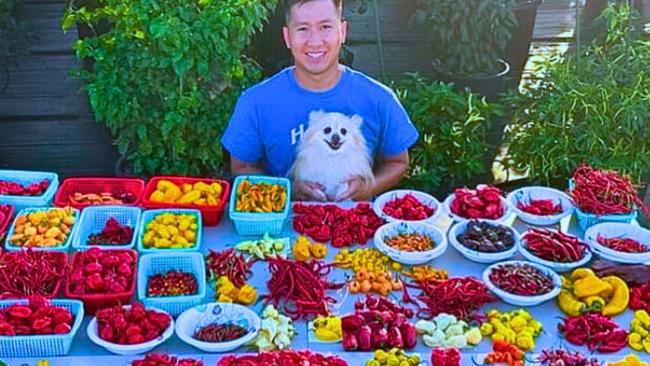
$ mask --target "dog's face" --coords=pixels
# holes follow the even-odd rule
[[[363,119],[359,115],[354,115],[350,117],[340,113],[332,112],[314,111],[309,114],[309,126],[305,134],[305,143],[312,145],[317,144],[325,151],[332,153],[344,153],[351,149],[359,149],[365,145],[360,128]]]

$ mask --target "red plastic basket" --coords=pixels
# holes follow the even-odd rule
[[[150,209],[173,208],[188,208],[197,209],[201,211],[203,226],[217,226],[223,215],[224,209],[229,199],[230,191],[230,183],[224,180],[203,178],[172,176],[157,176],[150,179],[147,183],[141,202],[143,207]],[[204,205],[186,204],[168,203],[152,202],[149,198],[156,189],[157,185],[160,180],[167,180],[178,185],[185,183],[193,184],[197,182],[203,182],[208,184],[217,183],[221,185],[222,189],[222,196],[218,205],[210,206]]]
[[[137,206],[141,199],[145,186],[144,180],[136,178],[121,178],[107,177],[103,178],[91,177],[78,177],[76,178],[68,178],[63,181],[56,194],[54,200],[54,204],[59,207],[70,206],[79,209],[90,206],[92,204],[86,204],[72,203],[69,198],[73,193],[78,192],[84,194],[95,193],[97,194],[105,192],[114,194],[123,193],[131,193],[136,196],[136,200],[132,203],[124,205],[133,206]]]
[[[7,232],[9,225],[12,221],[13,216],[15,212],[15,209],[13,205],[6,205],[10,208],[9,210],[6,214],[4,221],[0,221],[0,241],[3,241]]]
[[[51,255],[58,259],[61,265],[60,268],[57,268],[58,271],[63,270],[67,265],[68,257],[67,253],[63,252],[51,251],[31,251],[36,255],[41,255],[46,254]],[[52,293],[43,296],[48,299],[53,299],[57,297],[65,281],[65,276],[55,283]],[[20,250],[18,251],[8,251],[3,253],[2,257],[14,256],[21,255],[28,250]],[[7,296],[2,299],[7,299],[16,298],[18,297],[11,296]],[[25,295],[17,298],[28,298],[28,295]]]
[[[133,279],[127,291],[122,293],[92,294],[78,294],[72,293],[69,286],[70,282],[66,281],[64,288],[64,294],[65,298],[74,299],[78,299],[84,303],[84,310],[87,315],[93,315],[96,311],[100,309],[117,305],[125,305],[130,303],[136,288],[137,266],[138,253],[134,250],[117,250],[106,250],[108,251],[117,253],[122,252],[127,252],[131,254],[135,260],[136,264],[133,269]],[[72,256],[71,270],[68,279],[71,274],[73,269],[78,265],[79,257],[82,252],[77,252]]]

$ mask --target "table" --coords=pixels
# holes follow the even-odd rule
[[[115,356],[91,342],[86,335],[86,329],[91,317],[86,317],[75,338],[68,357],[48,358],[51,366],[118,366],[129,365],[130,360],[145,356]],[[534,318],[543,323],[544,331],[536,340],[535,353],[547,348],[560,346],[589,355],[587,347],[577,347],[562,341],[557,332],[558,317],[563,315],[553,300],[535,307],[526,308]],[[372,353],[356,352],[344,352],[341,343],[329,344],[309,342],[307,335],[307,323],[303,321],[293,322],[298,334],[292,341],[292,349],[310,349],[315,352],[336,354],[353,366],[362,365],[372,357]],[[236,235],[233,224],[225,214],[219,226],[204,228],[201,251],[206,253],[209,249],[218,250],[233,246],[239,242],[248,239]],[[469,262],[450,245],[444,254],[428,264],[448,270],[450,276],[464,276],[471,275],[480,279],[482,272],[488,265]],[[167,342],[151,351],[158,353],[168,353],[203,360],[206,366],[213,366],[224,355],[214,354],[204,354],[181,341],[175,334]],[[474,365],[473,360],[480,364],[484,355],[491,350],[492,342],[488,339],[484,338],[479,347],[462,351],[461,365]],[[257,288],[260,295],[266,293],[267,266],[266,262],[258,262],[252,267],[253,275],[249,283]],[[338,316],[353,311],[354,302],[359,295],[349,295],[344,298],[335,311]],[[425,346],[420,337],[417,347],[408,353],[419,353],[426,365],[430,365],[429,361],[431,349]],[[594,355],[602,362],[619,360],[633,351],[628,346],[618,353],[610,355]],[[572,216],[566,218],[560,225],[563,231],[582,236]],[[621,327],[628,329],[634,313],[629,309],[614,319]],[[485,311],[494,308],[503,311],[508,311],[518,308],[498,301],[487,305],[480,310]],[[453,221],[443,213],[436,222],[436,226],[446,233],[451,226]],[[16,366],[24,364],[35,365],[40,358],[32,359],[3,359],[11,366]],[[506,222],[511,224],[522,234],[528,225],[511,216]],[[291,222],[287,219],[281,237],[289,237],[293,240],[297,235],[291,228]],[[337,269],[328,279],[341,280],[345,278],[344,271]],[[326,260],[332,261],[338,250],[328,245],[328,255]],[[641,359],[650,360],[649,354],[637,353]],[[259,302],[253,309],[260,313],[263,305]],[[241,347],[235,353],[245,353],[250,351]],[[209,293],[205,302],[209,302],[213,294]],[[525,259],[518,254],[511,259]],[[357,245],[353,249],[364,247]],[[371,241],[367,246],[372,247]]]

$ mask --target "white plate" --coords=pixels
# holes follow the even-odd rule
[[[433,224],[441,211],[441,204],[436,198],[424,192],[413,190],[404,189],[402,190],[395,190],[386,192],[377,197],[373,202],[372,206],[373,210],[377,216],[388,222],[403,221],[408,222]],[[434,208],[434,212],[433,215],[423,220],[401,220],[386,214],[383,211],[384,206],[389,202],[397,198],[402,198],[408,194],[411,194],[423,204]]]
[[[518,245],[519,251],[524,257],[530,261],[552,269],[557,272],[566,272],[578,267],[580,267],[584,265],[590,261],[592,257],[592,254],[588,246],[585,250],[585,254],[581,260],[573,262],[555,262],[546,260],[536,256],[525,247],[525,241],[523,237],[526,234],[522,234],[522,237]]]
[[[506,261],[493,264],[485,269],[482,274],[482,279],[488,288],[506,303],[516,306],[535,306],[554,298],[559,294],[562,286],[561,278],[551,269],[535,263],[524,261]],[[549,292],[545,294],[533,296],[525,296],[513,294],[499,288],[488,278],[493,268],[506,264],[526,264],[536,268],[545,274],[551,277],[554,285],[553,289]]]
[[[464,222],[472,219],[467,218],[454,214],[451,210],[451,203],[455,198],[455,194],[453,193],[447,197],[443,203],[443,206],[449,216],[455,220],[453,221],[460,222]],[[498,222],[505,222],[509,220],[512,212],[510,206],[508,202],[504,197],[500,197],[502,205],[504,206],[504,210],[503,214],[500,218],[496,219],[480,219],[483,220]]]
[[[507,200],[513,212],[523,221],[530,224],[544,226],[554,225],[558,223],[564,218],[572,214],[574,208],[570,197],[563,192],[552,188],[540,186],[532,186],[520,188],[512,192],[507,195]],[[562,208],[562,213],[553,215],[544,216],[531,214],[523,211],[517,208],[517,203],[521,201],[527,203],[531,200],[550,199],[557,203],[558,199]]]
[[[616,251],[602,245],[597,242],[597,238],[599,234],[606,238],[617,237],[622,237],[636,240],[642,244],[650,247],[650,230],[645,229],[637,225],[624,223],[605,222],[590,227],[585,233],[584,240],[596,254],[606,259],[616,262],[630,264],[641,264],[650,261],[650,252],[644,253],[628,253]]]
[[[468,260],[479,263],[492,263],[508,259],[516,255],[520,238],[519,233],[512,226],[501,223],[496,223],[490,220],[477,220],[480,222],[485,222],[497,225],[502,225],[510,229],[513,235],[514,243],[512,247],[504,251],[498,252],[482,252],[470,249],[458,241],[457,236],[465,232],[469,221],[460,222],[453,225],[448,233],[448,240],[451,245]]]
[[[447,240],[445,235],[437,228],[429,224],[397,221],[381,226],[375,233],[373,241],[375,247],[381,252],[397,262],[410,265],[415,265],[427,263],[444,254],[447,248]],[[412,252],[400,251],[385,244],[383,238],[400,234],[401,233],[416,233],[430,237],[435,242],[435,247],[430,251]]]

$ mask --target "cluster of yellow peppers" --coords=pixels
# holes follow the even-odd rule
[[[236,192],[236,211],[243,212],[262,212],[264,213],[283,212],[287,197],[286,187],[278,184],[260,183],[253,184],[244,178],[238,186]]]
[[[650,353],[650,317],[646,310],[638,310],[634,312],[634,317],[631,322],[630,329],[630,333],[628,337],[628,343],[631,348],[636,351]]]
[[[402,268],[400,263],[391,261],[390,258],[373,248],[365,248],[349,251],[351,250],[345,249],[338,252],[334,260],[334,264],[338,267],[345,269],[352,269],[355,273],[361,270],[376,274],[386,272],[391,268],[396,271],[400,271]]]
[[[526,310],[520,309],[509,312],[503,313],[493,309],[487,312],[487,316],[488,322],[481,325],[480,329],[482,336],[490,336],[493,342],[499,341],[503,341],[513,345],[523,351],[529,351],[535,348],[535,338],[540,335],[543,329],[542,324],[533,318]]]
[[[307,237],[300,235],[294,243],[292,252],[295,259],[299,261],[307,261],[312,257],[315,259],[323,259],[327,254],[327,248],[324,244],[320,243],[312,243]]]
[[[236,287],[227,276],[220,276],[216,282],[216,295],[218,302],[232,303],[233,302],[245,305],[250,305],[254,303],[257,297],[257,291],[253,286],[246,284],[240,288]]]
[[[218,205],[221,201],[223,190],[222,186],[218,182],[213,182],[209,184],[204,182],[197,182],[193,184],[188,183],[184,183],[180,186],[168,180],[160,180],[157,184],[156,189],[151,195],[149,199],[153,202],[204,205],[213,206]]]
[[[154,247],[160,249],[165,249],[169,248],[173,249],[188,248],[195,246],[198,226],[195,215],[185,214],[162,213],[158,215],[146,225],[144,235],[142,240],[145,248],[149,248]]]
[[[410,271],[405,271],[404,274],[412,278],[418,282],[427,282],[433,280],[444,280],[448,279],[448,271],[443,269],[437,269],[433,267],[426,265],[421,266],[416,266],[412,267]]]
[[[418,354],[408,355],[402,350],[397,348],[394,348],[388,351],[382,350],[376,350],[373,355],[373,359],[366,362],[365,366],[416,366],[420,364],[420,357]]]
[[[629,354],[623,360],[615,362],[611,362],[606,365],[609,366],[650,366],[647,362],[645,362],[641,361],[637,355],[633,354]]]
[[[12,245],[24,247],[52,247],[59,246],[66,242],[71,229],[75,221],[74,214],[70,206],[65,208],[53,208],[48,210],[35,212],[18,216],[15,221],[15,226],[14,233],[9,239]]]
[[[342,339],[342,325],[341,318],[334,316],[326,316],[328,317],[318,316],[313,322],[314,331],[316,338],[322,341],[337,341]]]
[[[629,290],[626,283],[620,278],[615,276],[610,276],[599,278],[591,269],[585,268],[578,268],[573,271],[569,277],[562,276],[562,280],[563,286],[557,298],[557,302],[560,309],[569,316],[578,316],[581,314],[594,311],[599,312],[604,316],[613,316],[624,312],[627,307],[629,300]]]

